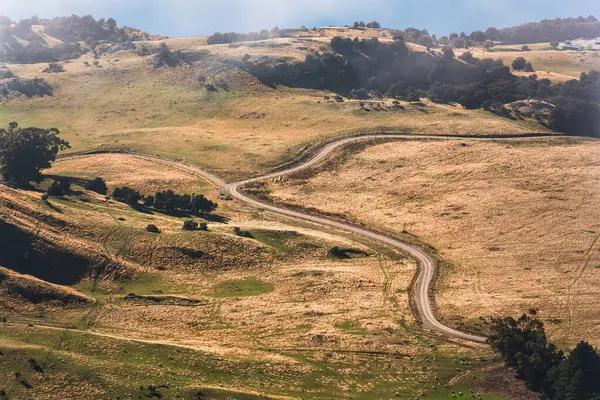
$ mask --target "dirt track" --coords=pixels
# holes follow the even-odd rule
[[[435,260],[424,250],[418,246],[395,239],[367,229],[328,219],[263,203],[244,194],[240,189],[246,184],[280,177],[313,167],[328,157],[335,150],[347,144],[363,141],[412,139],[419,140],[490,140],[499,139],[508,140],[547,137],[552,135],[524,135],[520,136],[500,135],[493,137],[455,136],[420,136],[402,134],[394,135],[379,134],[359,136],[342,139],[330,143],[318,150],[307,160],[288,169],[233,183],[228,184],[219,178],[197,167],[148,155],[129,154],[134,157],[173,167],[204,178],[234,198],[254,207],[283,215],[308,221],[342,230],[356,234],[402,251],[417,260],[420,266],[420,275],[417,283],[416,294],[416,301],[423,323],[424,328],[434,330],[449,336],[476,342],[486,342],[484,337],[459,331],[446,326],[437,320],[430,295],[432,282],[435,275]],[[60,159],[63,160],[94,156],[95,154],[69,156]]]

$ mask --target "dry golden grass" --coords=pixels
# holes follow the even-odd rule
[[[481,316],[516,315],[533,308],[539,309],[554,340],[573,341],[584,338],[598,344],[599,330],[598,288],[600,283],[600,216],[594,200],[600,190],[598,161],[600,144],[592,140],[543,139],[534,141],[498,142],[442,141],[438,142],[407,141],[378,145],[353,156],[330,172],[324,171],[306,180],[300,179],[272,185],[274,199],[334,213],[343,213],[351,218],[398,233],[405,229],[436,249],[445,261],[436,295],[439,315],[449,323],[474,322]]]
[[[487,51],[482,48],[474,48],[470,50],[476,58],[484,58],[503,59],[505,66],[511,66],[513,61],[519,57],[523,57],[528,61],[532,62],[536,75],[540,78],[547,78],[553,81],[559,82],[563,82],[570,79],[578,79],[581,73],[600,69],[600,54],[596,52],[586,52],[546,50],[518,51],[514,52],[506,51]],[[457,49],[455,52],[457,56],[467,50],[461,50]]]
[[[116,154],[102,154],[91,157],[61,160],[54,163],[51,169],[43,172],[48,175],[64,176],[90,180],[100,176],[106,181],[110,194],[115,187],[129,186],[145,194],[152,194],[158,191],[172,190],[177,193],[195,193],[212,192],[212,186],[200,178],[194,176],[177,169],[157,164],[152,162],[139,159],[126,155]]]
[[[100,57],[101,68],[83,65],[84,61],[93,62],[90,56],[64,64],[66,72],[55,74],[41,74],[44,64],[10,66],[17,75],[30,77],[43,75],[56,89],[53,97],[11,100],[0,107],[0,118],[7,121],[17,121],[22,125],[54,126],[60,129],[63,137],[71,143],[73,152],[117,148],[160,154],[172,158],[184,158],[190,162],[221,172],[225,176],[237,176],[258,173],[288,159],[308,143],[351,133],[384,129],[409,130],[415,133],[521,133],[541,130],[539,126],[521,122],[514,122],[480,111],[468,111],[442,105],[428,104],[423,108],[402,103],[405,109],[367,107],[365,112],[355,100],[342,103],[327,102],[323,96],[332,94],[320,91],[282,88],[275,90],[266,87],[249,75],[228,66],[227,60],[240,58],[247,54],[303,58],[309,51],[325,45],[332,30],[325,29],[326,37],[283,39],[234,45],[204,46],[199,38],[174,40],[173,47],[178,45],[187,50],[210,52],[207,58],[190,66],[153,70],[150,59],[143,59],[130,52],[123,51]],[[197,79],[203,75],[213,84],[223,79],[230,83],[232,91],[215,93],[207,92]]]

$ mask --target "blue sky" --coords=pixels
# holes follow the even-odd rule
[[[355,20],[377,20],[386,27],[403,28],[410,26],[427,29],[432,33],[443,35],[456,31],[484,30],[489,26],[504,27],[547,18],[594,15],[600,18],[600,0],[374,0],[0,0],[0,13],[16,19],[26,18],[34,14],[44,17],[75,14],[81,15],[90,14],[97,18],[114,17],[120,25],[128,25],[155,33],[171,36],[189,36],[210,34],[216,31],[230,31],[247,32],[275,26],[286,27],[336,25],[348,24]]]

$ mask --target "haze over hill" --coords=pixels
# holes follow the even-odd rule
[[[599,191],[597,158],[600,149],[600,54],[592,49],[566,50],[562,42],[573,36],[600,35],[600,22],[593,16],[550,19],[500,29],[502,17],[470,31],[466,23],[441,36],[419,26],[415,17],[402,28],[370,15],[400,10],[398,3],[309,2],[304,12],[314,20],[332,15],[340,26],[274,26],[268,18],[289,15],[291,2],[245,2],[269,11],[245,25],[221,9],[233,2],[174,2],[160,9],[156,3],[83,2],[59,17],[44,14],[64,2],[44,3],[23,20],[0,16],[0,133],[0,400],[72,398],[209,399],[439,399],[443,398],[589,400],[600,393],[595,371],[600,370],[599,343],[600,228],[594,201]],[[220,26],[203,36],[165,37],[153,17],[190,16],[203,4],[194,34],[211,26],[199,22],[208,15]],[[450,11],[469,14],[475,9],[501,7],[457,2]],[[445,4],[429,11],[428,18],[449,10]],[[107,17],[70,15],[80,9]],[[179,18],[172,17],[169,24],[185,27]]]

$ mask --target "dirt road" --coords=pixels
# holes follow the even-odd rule
[[[420,264],[420,274],[416,289],[416,302],[425,329],[434,330],[449,336],[475,342],[486,342],[484,337],[463,332],[453,329],[439,322],[435,314],[431,297],[432,293],[431,287],[435,272],[435,259],[420,247],[392,238],[371,230],[317,216],[264,203],[244,194],[241,190],[244,185],[251,183],[280,177],[313,167],[323,161],[335,150],[351,143],[378,140],[460,140],[464,141],[479,140],[491,140],[500,139],[509,140],[529,138],[533,139],[551,136],[546,134],[515,136],[504,135],[479,137],[469,136],[419,136],[403,134],[375,134],[345,138],[329,143],[317,151],[307,160],[287,169],[238,182],[228,184],[219,178],[197,167],[148,155],[129,154],[134,157],[177,168],[192,174],[206,179],[232,197],[254,207],[279,214],[316,223],[355,234],[394,248],[411,256]],[[63,160],[94,156],[95,154],[68,156],[58,159]]]

